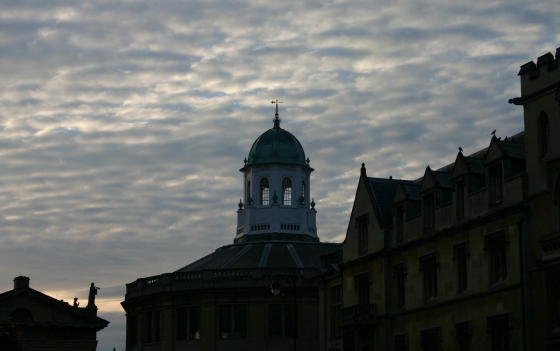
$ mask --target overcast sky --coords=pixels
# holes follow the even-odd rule
[[[468,154],[488,145],[493,128],[502,137],[522,131],[522,108],[507,104],[508,99],[519,95],[518,68],[522,64],[558,47],[560,7],[556,1],[362,1],[114,1],[50,1],[0,0],[0,292],[12,289],[12,278],[19,274],[31,276],[31,286],[68,302],[78,295],[84,305],[91,280],[99,286],[100,313],[112,326],[98,334],[100,351],[124,348],[124,323],[119,302],[123,300],[124,284],[145,276],[172,271],[234,240],[235,212],[243,190],[240,169],[254,139],[271,126],[274,110],[269,101],[279,98],[282,125],[300,140],[316,171],[312,175],[311,192],[317,204],[319,236],[325,241],[343,241],[361,162],[366,162],[368,176],[418,178],[428,164],[435,169],[453,161],[460,145]]]

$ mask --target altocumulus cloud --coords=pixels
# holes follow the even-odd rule
[[[91,1],[85,2],[0,0],[0,161],[0,228],[0,286],[7,291],[16,273],[31,275],[33,287],[69,301],[75,295],[85,299],[89,281],[99,284],[101,311],[114,324],[100,335],[100,350],[123,349],[124,321],[119,306],[124,284],[139,277],[171,271],[233,240],[235,206],[242,191],[238,170],[254,138],[271,126],[272,109],[268,102],[273,98],[282,98],[281,113],[285,126],[301,140],[315,168],[312,192],[317,202],[319,230],[323,240],[342,241],[361,163],[366,161],[369,175],[418,178],[427,164],[438,167],[452,161],[459,145],[469,152],[488,145],[490,131],[497,128],[500,136],[510,135],[522,129],[522,110],[508,105],[506,99],[518,95],[517,66],[558,46],[560,9],[553,1],[471,1],[466,5],[451,1],[290,1],[278,3],[266,1]]]

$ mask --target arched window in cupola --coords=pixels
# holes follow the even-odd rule
[[[251,183],[248,179],[246,186],[246,192],[245,201],[248,205],[249,204],[251,197]]]
[[[261,205],[266,206],[270,205],[270,190],[269,183],[267,178],[262,178],[260,182],[260,201]]]
[[[284,178],[282,182],[282,188],[283,200],[282,202],[284,206],[291,206],[292,204],[292,184],[291,179],[287,178]]]
[[[301,191],[299,201],[300,204],[305,204],[305,193],[306,195],[305,181],[302,181],[301,186]]]
[[[539,155],[542,159],[546,155],[548,151],[549,137],[549,124],[548,117],[543,111],[539,117],[538,133],[539,141],[538,139],[539,151]]]

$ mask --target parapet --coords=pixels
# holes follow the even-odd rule
[[[558,69],[560,66],[560,47],[556,51],[555,55],[549,52],[539,57],[538,58],[536,64],[534,61],[530,61],[522,65],[518,74],[521,78],[521,89],[522,97],[532,94],[537,94],[542,90],[549,90],[554,85],[558,85],[560,82],[560,70]]]

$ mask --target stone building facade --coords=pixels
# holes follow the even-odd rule
[[[256,139],[240,170],[243,174],[243,196],[237,212],[238,224],[233,244],[221,247],[211,254],[193,262],[174,272],[139,279],[127,285],[125,300],[122,304],[127,316],[126,342],[128,351],[217,350],[238,351],[293,350],[319,350],[318,337],[318,294],[319,278],[325,271],[324,257],[340,252],[340,244],[321,243],[318,238],[315,220],[315,205],[310,196],[310,175],[313,170],[298,140],[291,133],[281,128],[277,109],[273,127]]]
[[[57,300],[29,287],[29,277],[19,276],[14,279],[14,289],[0,294],[0,350],[7,351],[45,351],[49,350],[88,351],[95,351],[97,346],[96,333],[107,326],[109,322],[96,316],[97,310],[93,302],[84,308],[71,305],[65,302]]]
[[[509,101],[524,107],[525,130],[511,137],[499,138],[494,135],[487,148],[470,155],[457,154],[455,162],[436,170],[427,167],[423,177],[414,180],[373,178],[368,176],[363,165],[342,251],[342,257],[324,277],[320,295],[320,341],[322,350],[393,350],[397,351],[480,350],[498,351],[511,350],[559,350],[560,316],[560,148],[560,51],[555,55],[547,54],[521,67],[521,97]]]

